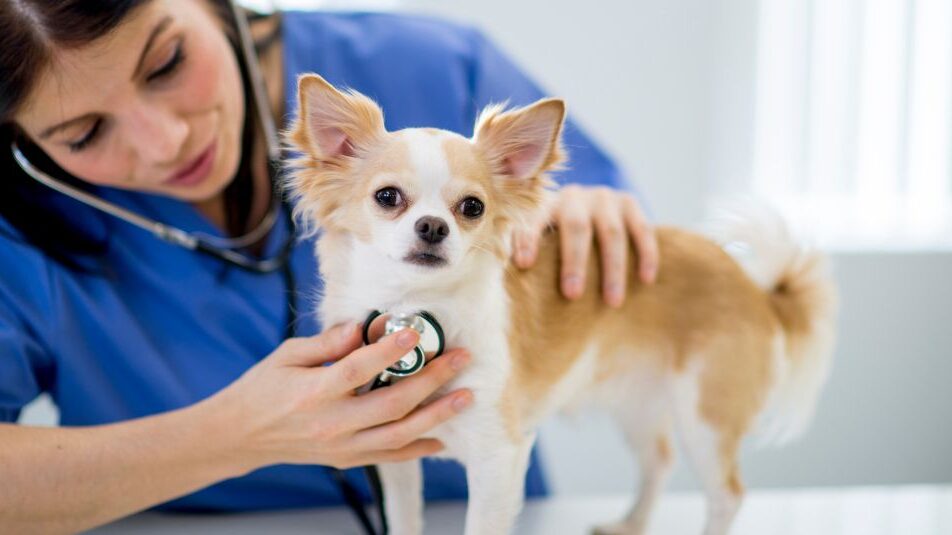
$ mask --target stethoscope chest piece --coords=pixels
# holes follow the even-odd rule
[[[380,333],[380,322],[383,321],[383,328],[382,337],[408,328],[416,330],[420,336],[418,344],[379,376],[377,383],[389,383],[392,377],[406,377],[419,372],[424,366],[428,357],[434,358],[443,353],[445,343],[443,330],[439,323],[432,315],[425,311],[413,312],[395,312],[386,315],[376,310],[371,312],[364,324],[363,331],[363,342],[370,345],[372,333]]]

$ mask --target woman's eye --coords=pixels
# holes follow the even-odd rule
[[[459,208],[460,212],[466,217],[473,219],[480,217],[484,211],[484,203],[475,197],[468,197],[460,203]]]
[[[388,187],[379,190],[375,193],[375,197],[378,204],[384,207],[391,208],[397,206],[403,202],[402,193],[397,189],[392,187]]]
[[[69,148],[71,152],[77,152],[81,151],[92,143],[95,139],[99,130],[100,125],[102,121],[98,119],[82,139],[68,144]]]
[[[184,59],[184,52],[181,42],[176,47],[172,57],[162,66],[160,68],[148,75],[147,81],[150,81],[164,77],[174,72]]]

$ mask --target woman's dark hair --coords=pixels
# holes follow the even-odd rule
[[[103,272],[100,260],[108,247],[108,235],[75,225],[62,214],[62,202],[78,203],[38,183],[23,172],[13,159],[9,144],[15,139],[37,166],[62,181],[87,191],[94,186],[70,176],[60,169],[22,134],[12,120],[12,116],[33,88],[42,70],[49,62],[53,46],[66,48],[82,46],[108,34],[149,0],[5,0],[0,3],[0,216],[17,231],[7,237],[27,243],[61,264],[75,270],[89,272]],[[246,66],[240,50],[229,0],[204,0],[209,2],[225,23],[226,34],[239,61],[246,98],[245,118],[242,137],[241,159],[237,175],[224,192],[228,232],[241,235],[247,225],[252,200],[251,155],[258,119],[253,107],[253,98]],[[91,217],[105,218],[109,215],[94,213]],[[0,233],[8,234],[0,225]],[[273,41],[273,34],[266,39]]]

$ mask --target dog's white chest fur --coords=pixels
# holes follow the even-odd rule
[[[471,354],[471,363],[456,377],[435,393],[434,398],[457,388],[470,388],[473,393],[473,404],[468,410],[436,428],[428,435],[441,440],[446,447],[439,456],[460,459],[467,457],[473,436],[483,434],[487,428],[499,428],[498,402],[511,371],[508,341],[509,323],[509,305],[504,283],[504,269],[491,259],[477,255],[454,275],[436,272],[432,276],[423,271],[417,278],[391,277],[380,271],[380,264],[363,257],[373,255],[353,238],[341,238],[349,241],[350,259],[325,255],[329,260],[321,267],[326,281],[325,293],[318,311],[323,324],[328,326],[343,322],[363,321],[373,309],[388,312],[426,310],[440,322],[444,332],[447,349],[464,348]],[[318,246],[320,251],[322,240],[338,238],[322,237]],[[340,242],[332,245],[339,252]],[[486,419],[496,420],[490,426]]]

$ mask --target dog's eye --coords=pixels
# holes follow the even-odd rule
[[[396,207],[397,205],[402,203],[402,195],[398,189],[390,187],[379,189],[375,194],[376,201],[383,207]]]
[[[468,197],[460,203],[459,208],[460,212],[466,217],[475,219],[481,216],[484,210],[484,203],[475,197]]]

